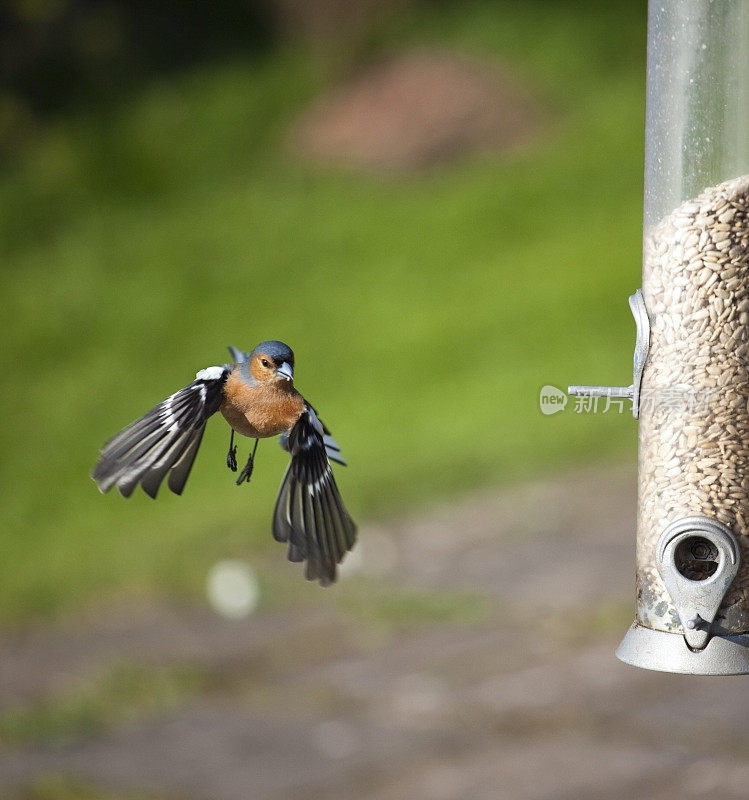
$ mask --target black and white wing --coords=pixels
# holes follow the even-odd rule
[[[315,417],[322,428],[323,441],[328,459],[344,466],[348,465],[342,456],[340,447],[328,429],[323,422],[317,415],[314,409],[307,403],[307,407],[312,411]],[[289,443],[290,433],[284,433],[279,438],[279,443],[282,448],[290,453],[290,447]]]
[[[273,535],[277,541],[289,543],[288,558],[294,562],[306,562],[305,577],[309,580],[318,580],[324,586],[336,580],[336,566],[353,546],[356,539],[356,527],[344,506],[329,463],[325,440],[326,430],[309,404],[290,432],[287,444],[291,459],[283,480],[276,505],[273,520]]]
[[[229,365],[206,368],[197,373],[195,380],[166,399],[104,444],[92,475],[101,492],[106,492],[115,485],[124,497],[129,497],[138,483],[149,496],[155,498],[163,478],[169,473],[168,486],[173,493],[181,494],[188,477],[201,442],[207,419],[219,409],[222,400],[224,384],[231,370]]]

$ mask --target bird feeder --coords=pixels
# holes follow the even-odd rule
[[[612,394],[631,397],[634,415],[639,421],[638,498],[636,562],[637,617],[616,652],[621,660],[643,668],[693,674],[749,674],[749,3],[744,0],[650,0],[648,24],[644,229],[642,288],[629,300],[638,326],[633,382],[629,387],[570,387],[570,394]]]

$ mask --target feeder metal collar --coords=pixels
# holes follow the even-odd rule
[[[749,671],[746,657],[747,643],[745,635],[727,635],[713,637],[705,649],[695,651],[689,648],[682,636],[654,630],[635,621],[616,650],[616,656],[622,661],[631,665],[657,671],[695,675],[710,675],[719,676],[742,675]]]

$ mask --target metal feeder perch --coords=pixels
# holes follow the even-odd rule
[[[652,0],[649,5],[646,120],[643,288],[629,299],[637,325],[633,385],[626,387],[570,386],[570,394],[630,397],[639,428],[637,554],[637,617],[616,652],[621,660],[643,668],[682,673],[724,675],[749,673],[749,2],[742,0]]]

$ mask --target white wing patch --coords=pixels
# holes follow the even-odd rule
[[[214,366],[203,369],[196,373],[196,379],[201,380],[217,380],[223,375],[224,367],[217,366]]]

